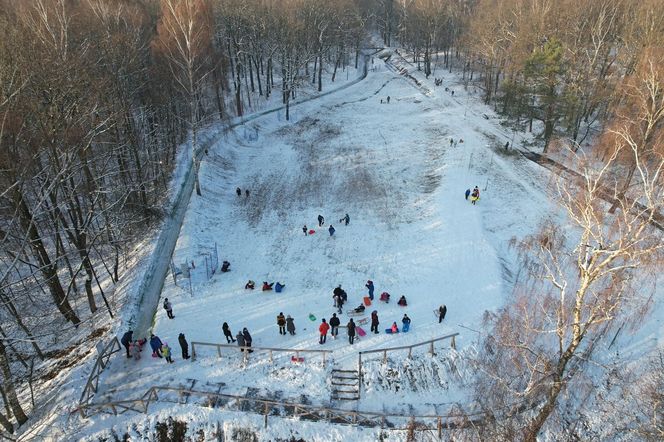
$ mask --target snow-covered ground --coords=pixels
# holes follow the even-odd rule
[[[150,385],[211,386],[223,382],[222,392],[242,395],[250,389],[259,396],[298,401],[304,393],[313,403],[342,407],[330,399],[329,374],[331,367],[355,368],[358,351],[413,344],[458,331],[457,350],[471,352],[484,312],[497,309],[509,294],[519,273],[509,239],[530,233],[544,217],[558,216],[547,195],[551,173],[511,150],[502,149],[513,133],[502,127],[493,112],[459,84],[457,75],[439,71],[444,86],[434,87],[433,77],[426,80],[395,53],[388,64],[374,56],[367,79],[347,89],[296,107],[291,123],[272,113],[231,131],[210,149],[201,166],[202,197],[192,196],[174,254],[174,263],[194,262],[190,288],[188,279],[167,279],[161,296],[172,301],[175,320],[159,307],[152,330],[173,348],[176,363],[169,365],[145,351],[139,363],[118,354],[102,378],[101,398],[139,397]],[[355,406],[362,410],[426,413],[444,412],[439,406],[463,399],[463,385],[447,371],[455,356],[446,343],[437,346],[439,360],[429,360],[420,350],[413,362],[394,354],[395,372],[381,374],[377,363],[368,361],[369,381],[375,381]],[[220,328],[227,321],[234,334],[246,326],[252,334],[253,346],[333,350],[332,363],[323,368],[314,357],[297,366],[284,356],[270,364],[265,354],[255,353],[243,368],[238,351],[216,354],[216,349],[197,348],[198,358],[193,362],[181,360],[176,336],[182,332],[191,341],[226,343]],[[361,304],[368,278],[375,282],[375,302],[367,311],[378,310],[381,332],[349,345],[343,328],[338,339],[318,344],[319,319],[333,315],[332,291],[339,283],[350,295],[345,310]],[[163,416],[174,413],[201,422],[246,420],[251,427],[257,419],[219,410],[204,411],[192,406],[175,409],[172,405],[156,404],[150,408]],[[87,435],[114,427],[120,435],[133,424],[140,426],[155,419],[136,414],[130,418],[98,416],[77,428]],[[355,434],[323,424],[312,424],[305,434],[335,433],[319,440],[376,440],[378,433],[361,429]],[[217,244],[220,261],[230,260],[232,272],[206,277],[205,257]],[[398,388],[386,379],[413,363],[427,381],[416,387],[402,379]],[[281,312],[294,318],[297,335],[279,335],[275,317]],[[382,332],[394,321],[400,325],[405,312],[413,320],[409,334],[388,335]],[[463,198],[465,189],[478,185],[482,196],[475,207]],[[260,291],[262,281],[286,283],[283,293]],[[444,303],[448,308],[446,320],[440,325],[432,311]],[[393,295],[389,305],[376,300],[383,290]],[[250,197],[236,197],[235,188],[250,189]],[[255,291],[243,289],[248,278],[257,282]],[[316,218],[320,213],[327,219],[324,228],[318,228]],[[395,305],[401,294],[409,300],[406,308]],[[273,434],[287,432],[289,424],[281,422]],[[301,230],[304,224],[317,232],[306,237]],[[347,212],[351,216],[348,227],[338,222]],[[400,69],[409,70],[420,84],[401,74]],[[329,222],[337,229],[333,237],[327,233]],[[345,325],[349,318],[344,312],[340,319]]]

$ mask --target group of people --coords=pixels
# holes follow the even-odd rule
[[[341,223],[344,223],[346,226],[349,225],[350,217],[348,213],[338,221]],[[319,227],[323,227],[325,223],[325,218],[319,214],[317,218]],[[302,228],[304,235],[307,236],[314,231],[310,231],[306,224]],[[336,230],[331,223],[328,228],[329,236],[333,236]]]
[[[334,312],[330,319],[329,324],[324,317],[319,326],[319,344],[325,344],[328,332],[329,330],[334,339],[336,339],[340,325],[340,320]],[[357,327],[352,317],[346,325],[347,331],[347,335],[351,346],[354,342],[357,331],[356,330]]]
[[[242,191],[239,186],[238,188],[237,186],[236,190],[236,194],[239,198],[242,194]],[[248,189],[245,189],[245,195],[248,199],[250,193]]]
[[[390,98],[391,100],[390,96],[387,96],[385,101],[386,101],[387,104],[391,103],[390,102]],[[380,101],[382,105],[384,102],[384,101],[381,97],[381,101]]]
[[[464,140],[460,138],[459,140],[454,140],[454,138],[450,138],[450,147],[457,147],[457,144],[463,144],[464,142]]]
[[[295,335],[295,330],[294,319],[289,315],[285,316],[281,311],[277,317],[277,324],[279,328],[279,333],[282,335],[290,334],[291,336]]]
[[[480,196],[480,191],[477,185],[472,191],[469,189],[466,190],[465,195],[465,199],[468,200],[470,195],[471,204],[475,205]]]
[[[243,353],[246,347],[249,353],[254,351],[247,347],[251,347],[253,340],[251,335],[246,327],[245,327],[240,331],[234,337],[227,322],[222,323],[222,331],[227,340],[228,344],[237,342],[237,343]]]
[[[282,292],[285,287],[285,284],[279,282],[275,282],[269,283],[267,281],[263,281],[262,287],[262,291],[269,291],[273,290],[278,293]],[[253,290],[255,287],[255,282],[249,279],[245,285],[245,289],[249,290]]]
[[[132,358],[136,360],[140,360],[140,354],[144,344],[148,341],[145,338],[133,340],[133,330],[128,330],[122,337],[120,341],[125,348],[127,358]],[[166,342],[162,342],[158,336],[151,334],[149,344],[152,350],[152,357],[164,358],[167,363],[173,363],[172,355],[172,351],[170,347]],[[190,358],[189,354],[188,343],[183,333],[179,333],[178,340],[182,353],[182,359],[186,360]]]

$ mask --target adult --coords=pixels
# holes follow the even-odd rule
[[[235,342],[235,339],[234,339],[231,331],[227,322],[224,322],[222,326],[223,333],[227,340],[227,343]]]
[[[377,334],[379,333],[378,331],[379,321],[378,314],[376,310],[374,310],[371,314],[371,327],[370,331],[371,331]]]
[[[374,285],[372,280],[368,280],[365,286],[368,290],[368,294],[371,301],[372,300],[374,299]]]
[[[319,227],[322,227],[324,224],[324,218],[323,216],[319,214],[317,218]]]
[[[221,267],[221,272],[226,272],[230,271],[230,262],[225,260],[224,260]]]
[[[252,343],[252,338],[247,328],[245,327],[242,332],[244,338],[245,344],[247,347],[251,347]],[[254,350],[249,349],[250,354]]]
[[[411,321],[411,319],[406,315],[408,314],[404,314],[404,315],[402,319],[402,323],[404,327],[408,327],[409,328]]]
[[[242,192],[240,188],[238,186],[236,189],[236,193],[238,197],[241,196]]]
[[[174,316],[172,310],[172,306],[168,298],[165,298],[163,305],[163,307],[166,311],[168,318],[173,319],[174,319]]]
[[[336,339],[338,332],[338,328],[340,325],[340,321],[335,312],[329,320],[329,324],[331,328],[331,335],[332,335],[334,339]]]
[[[182,359],[186,359],[185,360],[190,358],[188,348],[188,342],[187,342],[184,334],[180,333],[178,336],[178,341],[181,348],[182,355]]]
[[[248,189],[245,189],[245,195],[248,199],[250,193]]]
[[[285,288],[285,284],[281,284],[280,282],[276,282],[275,287],[275,292],[279,293],[282,292],[283,288]]]
[[[342,308],[344,304],[344,298],[342,295],[338,297],[337,302],[338,312],[340,315],[343,311]]]
[[[339,220],[340,224],[342,221],[346,226],[349,225],[350,219],[349,215],[347,212],[344,217]]]
[[[245,285],[245,289],[253,290],[255,287],[255,282],[252,280],[248,280],[248,281]]]
[[[132,357],[130,353],[130,346],[132,342],[133,338],[133,332],[132,330],[128,330],[128,331],[124,333],[122,337],[120,343],[124,346],[126,350],[126,354],[127,358],[131,358]]]
[[[150,341],[149,341],[152,352],[153,350],[152,356],[162,358],[161,350],[162,344],[163,346],[162,342],[159,337],[153,334],[151,334]]]
[[[288,315],[286,319],[286,326],[287,330],[290,335],[295,335],[295,327],[293,318],[289,315]]]
[[[302,229],[304,233],[305,236],[309,235],[308,234],[308,229],[306,225],[307,224],[305,224]]]
[[[390,102],[390,96],[387,96],[387,104],[391,103]]]
[[[398,301],[398,305],[402,306],[403,307],[407,306],[407,302],[405,296],[402,295]]]
[[[319,327],[320,338],[319,339],[319,344],[323,345],[326,341],[326,339],[327,333],[330,327],[329,325],[324,318],[323,318],[321,323]]]
[[[241,331],[239,331],[236,336],[236,340],[238,344],[238,345],[241,349],[241,352],[244,352],[245,350],[244,348],[246,345],[244,338],[244,337]]]
[[[279,332],[282,336],[286,334],[286,319],[283,313],[281,311],[277,317],[277,324],[279,328]]]
[[[470,188],[469,190],[468,188],[465,192],[465,199],[468,200],[469,195],[470,197],[471,192]]]
[[[336,230],[335,229],[331,224],[328,229],[330,236],[333,236]]]
[[[274,283],[275,282],[267,284],[269,283],[267,281],[263,281],[262,291],[267,291],[272,290],[272,288],[274,284]]]
[[[440,306],[438,310],[439,314],[439,323],[441,323],[445,317],[447,310],[446,304],[445,306],[444,304]]]
[[[352,318],[351,318],[348,324],[347,325],[347,330],[349,341],[351,345],[354,343],[354,339],[356,332],[356,326]]]

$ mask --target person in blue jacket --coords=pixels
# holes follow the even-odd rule
[[[372,281],[370,280],[369,279],[365,285],[365,287],[367,287],[370,300],[373,300],[374,298],[374,285]]]
[[[279,293],[282,292],[282,291],[285,286],[285,284],[281,284],[280,282],[276,282],[275,287],[275,292]]]
[[[335,230],[333,226],[331,225],[330,225],[328,230],[331,237],[335,232]]]
[[[151,333],[150,342],[149,340],[151,348],[153,351],[153,357],[157,357],[162,358],[161,349],[161,348],[163,344],[159,337]]]
[[[470,188],[469,190],[468,188],[465,192],[465,199],[468,200],[469,195],[470,197],[471,192]]]

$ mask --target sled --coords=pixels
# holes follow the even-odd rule
[[[399,333],[399,332],[398,328],[397,331],[393,333],[391,328],[387,328],[389,329],[385,329],[385,333],[388,334],[394,334]]]
[[[292,362],[296,363],[300,363],[304,362],[304,357],[300,357],[292,356],[291,359]]]
[[[310,312],[309,316],[308,316],[311,321],[316,321],[316,316],[311,313]]]
[[[366,296],[363,298],[365,306],[369,306],[371,305],[371,301],[370,297]]]
[[[366,317],[364,318],[360,318],[357,322],[357,324],[363,325],[368,323],[369,321],[370,320]]]
[[[364,329],[358,326],[356,326],[356,330],[358,335],[361,337],[367,336],[366,335],[366,333]]]
[[[407,323],[405,324],[404,324],[402,328],[402,332],[406,333],[407,332],[409,331],[410,325],[411,324]]]
[[[308,231],[309,236],[310,235],[315,233],[316,231],[312,229]]]
[[[365,313],[364,311],[358,312],[353,309],[354,310],[348,310],[346,313],[347,315],[352,316],[360,316],[364,314]]]

